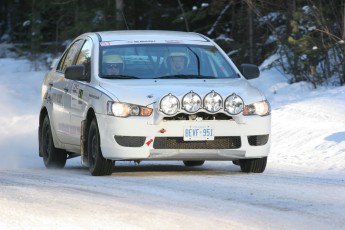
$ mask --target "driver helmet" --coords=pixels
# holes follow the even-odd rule
[[[122,57],[120,55],[112,54],[105,54],[103,58],[103,67],[107,72],[107,70],[111,71],[113,69],[118,69],[120,74],[121,73],[122,73],[124,69],[124,63]]]
[[[189,57],[185,52],[181,51],[175,51],[168,53],[168,54],[166,58],[166,60],[165,64],[167,68],[168,66],[168,64],[171,58],[176,57],[183,57],[185,60],[185,67],[187,67],[188,66],[190,61]]]

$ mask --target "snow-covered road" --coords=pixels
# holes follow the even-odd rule
[[[202,167],[190,169],[177,162],[148,162],[138,166],[131,163],[121,163],[110,177],[91,177],[88,171],[76,165],[67,166],[66,170],[47,170],[42,167],[1,171],[0,226],[22,228],[32,227],[36,229],[49,227],[63,229],[69,228],[106,229],[128,228],[133,229],[208,229],[212,228],[223,229],[239,228],[244,229],[342,229],[345,224],[345,186],[344,175],[333,173],[309,173],[291,170],[283,170],[271,167],[263,174],[241,174],[237,167],[228,163],[209,162]]]
[[[0,89],[2,93],[0,100],[0,155],[0,229],[7,229],[211,229],[344,229],[345,223],[345,87],[340,87],[312,89],[305,83],[290,85],[271,79],[273,72],[267,73],[252,83],[260,86],[268,96],[272,104],[272,146],[266,171],[262,174],[241,174],[239,167],[229,162],[206,162],[204,166],[192,168],[183,167],[182,162],[143,162],[139,165],[129,162],[117,162],[112,175],[105,177],[92,177],[87,169],[81,167],[79,158],[69,160],[64,170],[47,170],[38,156],[37,135],[40,87],[44,72],[34,72],[29,61],[14,59],[0,59]]]

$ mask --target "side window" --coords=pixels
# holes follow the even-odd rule
[[[62,67],[66,57],[68,53],[68,50],[67,53],[66,51],[60,60],[57,67],[57,71],[61,71],[60,72],[62,71]]]
[[[90,40],[86,40],[78,56],[76,63],[78,65],[83,64],[85,67],[86,76],[87,76],[89,80],[91,76],[91,56],[92,44]]]
[[[79,40],[75,42],[64,55],[59,64],[57,68],[57,70],[64,72],[67,67],[73,64],[73,62],[75,59],[75,57],[83,41],[84,40]]]

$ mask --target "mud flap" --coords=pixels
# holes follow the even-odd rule
[[[42,136],[41,138],[42,134],[42,126],[43,125],[39,124],[38,133],[38,139],[39,147],[38,145],[39,151],[39,157],[43,157],[42,144]]]
[[[81,123],[81,138],[80,142],[81,146],[81,162],[82,166],[88,167],[89,165],[88,161],[87,148],[87,134],[88,136],[87,129],[87,120],[83,120]]]

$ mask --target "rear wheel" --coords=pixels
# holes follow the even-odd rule
[[[205,161],[183,161],[184,165],[189,167],[194,166],[199,166],[203,165]]]
[[[42,151],[43,160],[46,168],[62,168],[65,166],[67,158],[67,152],[64,150],[55,148],[53,140],[52,134],[49,117],[47,116],[46,115],[42,124],[42,131],[41,135],[40,148]]]
[[[256,173],[261,173],[265,170],[267,162],[267,157],[262,157],[264,158],[252,159],[243,159],[239,160],[240,168],[241,166],[241,171],[244,172],[251,173],[249,172]]]
[[[88,148],[87,146],[89,165],[89,169],[92,175],[95,176],[99,176],[108,175],[112,174],[113,165],[113,161],[104,158],[102,155],[100,147],[100,139],[98,127],[96,119],[93,119],[91,123],[89,128],[88,139]]]

